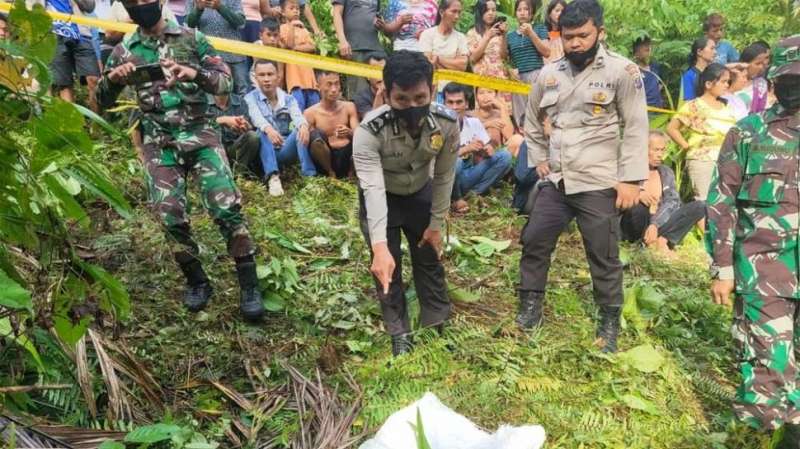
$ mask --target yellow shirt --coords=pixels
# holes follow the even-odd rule
[[[290,64],[286,64],[284,77],[287,92],[291,92],[293,88],[310,89],[318,89],[316,80],[313,68],[305,66]],[[288,23],[280,25],[280,38],[283,48],[288,48],[286,45],[290,31],[294,33],[294,42],[295,46],[308,43],[313,43],[310,33],[303,27],[299,27]]]
[[[734,113],[727,105],[717,110],[713,108],[701,98],[697,98],[682,105],[675,116],[687,130],[687,141],[689,145],[686,158],[690,160],[717,161],[720,149],[728,130],[737,122]]]

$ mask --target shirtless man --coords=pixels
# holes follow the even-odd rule
[[[472,115],[480,120],[487,132],[491,140],[491,144],[496,148],[506,147],[515,158],[524,139],[521,135],[514,133],[514,128],[510,118],[510,113],[504,103],[498,96],[496,90],[480,87],[476,91],[476,107]]]
[[[318,71],[317,79],[321,97],[321,102],[305,110],[304,115],[311,129],[309,148],[312,158],[319,169],[331,177],[344,178],[352,173],[352,139],[354,130],[359,126],[358,115],[354,103],[341,100],[341,86],[340,77],[337,73]]]

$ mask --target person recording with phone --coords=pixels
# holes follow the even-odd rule
[[[97,90],[98,104],[105,109],[113,107],[119,94],[128,86],[135,91],[141,118],[142,141],[141,148],[149,194],[153,209],[164,226],[168,243],[187,283],[183,303],[189,311],[196,312],[204,308],[212,295],[213,289],[200,261],[198,244],[193,239],[188,216],[187,182],[190,177],[198,178],[204,205],[214,219],[227,243],[228,252],[235,262],[240,288],[240,311],[246,320],[259,321],[264,313],[254,257],[255,247],[241,211],[241,196],[235,184],[218,130],[210,118],[207,95],[221,96],[231,93],[232,83],[230,70],[203,35],[164,18],[160,0],[123,0],[123,4],[137,28],[132,34],[115,47],[107,61],[107,70],[100,80]]]
[[[504,79],[508,79],[509,75],[506,65],[508,54],[508,46],[506,38],[507,28],[506,16],[498,16],[496,2],[492,0],[478,0],[474,6],[475,26],[466,33],[470,52],[469,59],[474,73],[481,75]],[[500,99],[508,104],[510,110],[511,95],[506,93],[500,93]]]

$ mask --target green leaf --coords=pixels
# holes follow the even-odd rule
[[[651,402],[644,399],[636,395],[631,394],[627,394],[620,397],[625,405],[632,409],[643,411],[652,415],[659,415],[661,414],[656,405]]]
[[[56,43],[55,35],[51,32],[52,20],[42,7],[37,4],[31,11],[26,8],[24,0],[17,0],[9,15],[9,20],[14,37],[24,49],[25,54],[43,61],[51,61],[55,53]]]
[[[123,131],[118,128],[111,125],[103,118],[91,110],[79,104],[75,103],[73,105],[79,113],[89,120],[98,124],[106,131],[110,134],[117,137],[124,137],[127,135]]]
[[[467,289],[459,287],[452,289],[448,292],[450,297],[455,301],[471,303],[476,302],[480,299],[480,295]]]
[[[26,310],[33,314],[33,310],[30,292],[24,288],[14,280],[7,275],[5,271],[0,270],[0,305],[10,309],[21,310]]]
[[[74,347],[83,336],[93,320],[90,316],[84,317],[76,323],[66,316],[61,314],[58,314],[53,316],[53,322],[54,328],[57,334],[62,341],[72,347]]]
[[[107,312],[113,312],[118,319],[125,321],[130,313],[130,298],[124,286],[115,278],[99,266],[78,260],[78,265],[90,275],[95,282],[99,283],[105,292],[108,303],[105,308]]]
[[[13,329],[10,322],[10,319],[7,317],[0,319],[0,337],[5,336],[27,351],[31,356],[36,364],[40,373],[46,371],[38,351],[30,340],[24,333],[17,336],[13,336]]]
[[[655,288],[649,285],[643,285],[640,289],[637,298],[637,303],[642,314],[645,319],[649,319],[653,317],[663,305],[665,301],[665,296]]]
[[[45,183],[49,188],[53,196],[58,199],[60,203],[60,207],[63,211],[66,217],[75,220],[82,228],[86,228],[90,222],[88,215],[78,202],[74,198],[74,194],[69,191],[67,187],[71,187],[65,179],[57,174],[50,174],[43,177]],[[80,188],[78,183],[79,191]]]
[[[86,164],[82,164],[63,170],[79,182],[91,192],[98,197],[103,199],[111,205],[120,216],[126,219],[131,218],[131,207],[120,191],[110,182],[106,175],[102,174],[98,169],[93,166]]]
[[[140,427],[127,434],[123,441],[130,443],[150,444],[171,439],[173,435],[181,430],[181,427],[176,425],[159,423],[157,424],[141,427]]]
[[[258,265],[256,270],[257,272],[257,278],[260,280],[267,278],[271,273],[271,270],[269,266],[265,265]]]
[[[481,257],[487,258],[493,255],[495,251],[494,247],[487,243],[483,242],[472,246],[473,250]]]
[[[630,366],[644,373],[651,373],[660,369],[664,362],[664,358],[651,344],[644,344],[631,349],[619,355],[620,359],[624,361]]]
[[[469,239],[480,244],[485,244],[490,246],[496,252],[501,252],[505,250],[510,247],[511,240],[496,241],[482,236],[474,236]]]
[[[307,254],[311,254],[311,251],[301,245],[297,242],[290,239],[286,236],[280,232],[273,229],[267,229],[264,233],[267,238],[274,241],[281,246],[294,251]]]
[[[417,447],[417,449],[432,449],[427,439],[424,428],[419,408],[417,408],[416,421],[416,425],[411,425],[415,432]]]
[[[275,292],[267,292],[264,297],[263,302],[264,307],[267,311],[274,312],[279,312],[284,310],[286,306],[284,299]]]
[[[111,440],[105,440],[99,447],[98,445],[98,449],[125,449],[125,445],[122,443],[117,441]]]

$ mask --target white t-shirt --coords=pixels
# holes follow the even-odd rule
[[[447,35],[442,35],[439,30],[437,25],[422,32],[419,39],[419,51],[441,57],[448,58],[453,58],[461,56],[468,56],[469,52],[468,40],[463,33],[453,30]],[[439,82],[439,91],[450,81],[444,80]]]
[[[484,126],[478,118],[470,117],[464,117],[461,127],[460,136],[460,145],[462,146],[468,144],[477,138],[486,145],[492,142]]]

